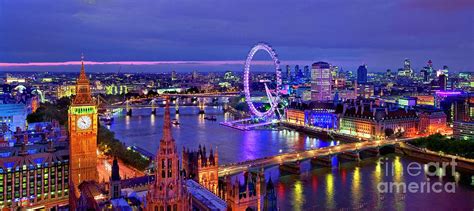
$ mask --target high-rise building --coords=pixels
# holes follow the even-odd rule
[[[287,80],[291,80],[292,76],[291,78],[291,67],[288,65],[286,65],[286,76]]]
[[[197,71],[195,69],[192,73],[192,79],[194,80],[198,79],[199,75]]]
[[[442,74],[441,73],[438,77],[438,83],[440,90],[446,90],[447,86],[447,79],[446,75]]]
[[[304,76],[305,78],[309,78],[310,76],[310,70],[308,65],[305,65],[304,68]]]
[[[299,65],[295,65],[295,69],[294,74],[295,72],[295,77],[296,79],[300,79],[302,76],[302,71],[299,67]]]
[[[159,210],[190,210],[189,195],[184,187],[183,178],[180,172],[178,154],[176,144],[171,132],[171,122],[170,115],[169,100],[167,98],[165,110],[163,128],[163,133],[156,156],[155,161],[156,166],[154,183],[151,185],[146,197],[147,207],[146,205],[146,210],[152,211]]]
[[[443,74],[447,76],[448,76],[449,70],[448,66],[444,65],[442,69],[437,70],[436,75],[436,77],[438,77]]]
[[[420,72],[420,78],[421,78],[423,82],[430,82],[431,77],[430,76],[429,69],[428,71],[427,67],[424,67]]]
[[[328,63],[324,62],[317,62],[312,65],[311,78],[312,79],[311,84],[311,97],[312,101],[323,101],[332,100],[331,92],[332,90],[332,81],[330,65]]]
[[[403,68],[398,70],[398,76],[401,77],[409,77],[409,78],[413,77],[413,69],[411,67],[411,63],[409,59],[405,59],[404,62],[404,66]]]
[[[68,112],[68,122],[70,146],[70,169],[72,181],[77,194],[79,194],[77,187],[84,181],[98,181],[97,160],[97,143],[98,119],[97,106],[91,94],[90,84],[85,72],[83,61],[82,64],[80,74],[76,86],[76,95],[73,100]]]
[[[337,66],[333,66],[331,65],[330,67],[331,71],[331,75],[333,79],[337,78],[339,71],[339,67]]]
[[[449,67],[446,65],[444,65],[442,70],[444,74],[448,75],[449,71]]]
[[[361,65],[357,70],[357,80],[358,84],[363,84],[367,83],[367,65],[365,64],[366,65]]]
[[[437,91],[435,95],[435,105],[443,110],[447,116],[447,120],[451,125],[455,121],[470,121],[471,115],[470,100],[469,100],[472,96],[472,94],[453,91]]]
[[[173,70],[171,74],[171,80],[173,81],[177,80],[177,76],[176,71]]]
[[[387,69],[386,72],[386,77],[388,78],[392,78],[392,73],[391,69]]]
[[[433,65],[432,60],[429,60],[427,63],[427,67],[431,69],[433,69]]]
[[[426,70],[427,68],[428,77],[429,77],[431,78],[434,72],[432,60],[430,60],[427,62],[427,66]]]

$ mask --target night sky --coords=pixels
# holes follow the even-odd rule
[[[305,65],[322,60],[349,70],[355,70],[357,66],[367,63],[370,71],[384,71],[389,68],[395,70],[403,65],[403,59],[410,58],[416,72],[431,58],[436,69],[448,64],[451,71],[474,71],[474,0],[313,0],[146,0],[0,0],[0,70],[76,70],[76,66],[34,66],[12,67],[10,63],[78,61],[82,52],[88,61],[216,61],[210,64],[206,63],[151,65],[141,70],[161,71],[198,69],[203,71],[235,68],[242,69],[240,64],[253,44],[262,41],[270,43],[276,50],[283,64],[296,64]],[[88,69],[97,70],[116,69],[118,65],[91,65]],[[130,71],[136,71],[138,66],[124,68]],[[256,59],[268,59],[262,54]]]

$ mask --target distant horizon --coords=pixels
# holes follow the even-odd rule
[[[190,60],[152,61],[89,61],[85,60],[86,71],[101,73],[99,72],[109,72],[146,73],[159,72],[164,73],[173,71],[180,72],[191,72],[195,70],[199,72],[211,72],[238,71],[243,70],[244,60]],[[81,61],[63,61],[61,62],[16,62],[14,63],[0,62],[0,72],[32,72],[36,71],[53,72],[75,72],[80,70]],[[314,63],[320,61],[325,61],[340,68],[345,71],[349,70],[355,72],[360,65],[351,64],[341,61],[344,65],[338,65],[338,61],[318,60],[311,61],[307,60],[292,60],[288,61],[282,61],[280,65],[282,71],[285,71],[286,65],[290,65],[293,72],[296,64],[299,65],[301,70],[306,65],[310,66]],[[252,62],[252,70],[258,72],[270,72],[273,67],[273,62],[269,60],[256,60]],[[395,72],[403,66],[401,61],[399,67],[391,67],[382,68],[372,67],[368,63],[368,73],[380,73],[390,69]],[[420,63],[416,61],[417,66],[411,65],[414,72],[418,72],[426,65],[419,65]],[[450,72],[470,72],[473,70],[458,70],[450,68]],[[433,66],[435,70],[441,69],[444,65]]]

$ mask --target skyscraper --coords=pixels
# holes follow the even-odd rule
[[[446,90],[447,86],[447,79],[446,75],[442,74],[441,73],[438,77],[438,83],[441,91],[442,90]]]
[[[299,65],[295,65],[295,79],[297,80],[301,80],[303,77],[303,73],[302,69],[300,69]]]
[[[287,80],[291,80],[291,67],[288,65],[286,65],[286,76]]]
[[[367,65],[365,64],[366,65],[361,65],[357,70],[357,81],[359,84],[363,84],[367,83]]]
[[[177,76],[176,71],[173,70],[171,76],[171,80],[173,81],[177,80]]]
[[[433,69],[433,65],[431,60],[430,59],[427,63],[427,67],[426,65],[421,71],[421,75],[423,79],[424,82],[430,82],[432,80],[433,72],[434,72]]]
[[[429,82],[430,80],[430,74],[428,69],[426,68],[428,67],[424,67],[420,72],[420,77],[422,78],[423,82]]]
[[[411,78],[413,75],[413,69],[411,67],[411,61],[409,59],[405,59],[404,62],[404,66],[403,68],[398,70],[398,76]]]
[[[311,84],[311,100],[314,101],[324,101],[331,100],[332,81],[330,65],[328,63],[324,62],[317,62],[312,65],[311,78],[312,79]]]
[[[387,78],[391,78],[392,77],[392,73],[391,69],[387,69],[386,72],[386,76]]]
[[[308,65],[305,65],[304,68],[304,76],[305,78],[309,78],[310,76],[310,70]]]
[[[194,80],[198,79],[199,75],[197,71],[195,69],[192,73],[192,79]]]

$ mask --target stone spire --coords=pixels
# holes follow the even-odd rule
[[[73,104],[92,104],[94,103],[92,97],[90,86],[90,83],[85,72],[84,63],[83,58],[84,60],[84,56],[82,54],[81,59],[81,69],[80,74],[77,80],[76,89],[76,96],[74,97]]]
[[[169,98],[166,98],[166,102],[164,119],[163,130],[163,136],[160,142],[155,161],[156,166],[155,175],[155,182],[150,187],[146,197],[147,204],[144,210],[149,210],[151,211],[156,210],[160,207],[164,208],[171,207],[175,210],[189,210],[189,196],[183,185],[183,180],[179,166],[179,160],[176,145],[171,133],[171,125],[169,105]]]
[[[88,80],[86,75],[85,73],[84,60],[84,56],[85,55],[81,54],[81,68],[80,75],[78,80],[82,81],[84,80]]]
[[[119,168],[118,161],[116,157],[114,157],[112,168],[111,180],[114,181],[119,181],[121,180],[119,172]]]
[[[277,199],[273,183],[271,177],[270,178],[266,187],[266,192],[264,198],[264,206],[263,210],[270,211],[276,211],[278,210],[277,203]]]
[[[161,141],[168,142],[174,142],[174,140],[172,137],[171,128],[170,109],[170,105],[169,107],[170,101],[168,96],[166,99],[165,111],[164,114],[163,133],[163,135]]]
[[[114,157],[111,173],[111,176],[109,180],[110,184],[110,188],[109,193],[110,198],[113,199],[120,198],[121,196],[121,180],[119,167],[117,157]]]

